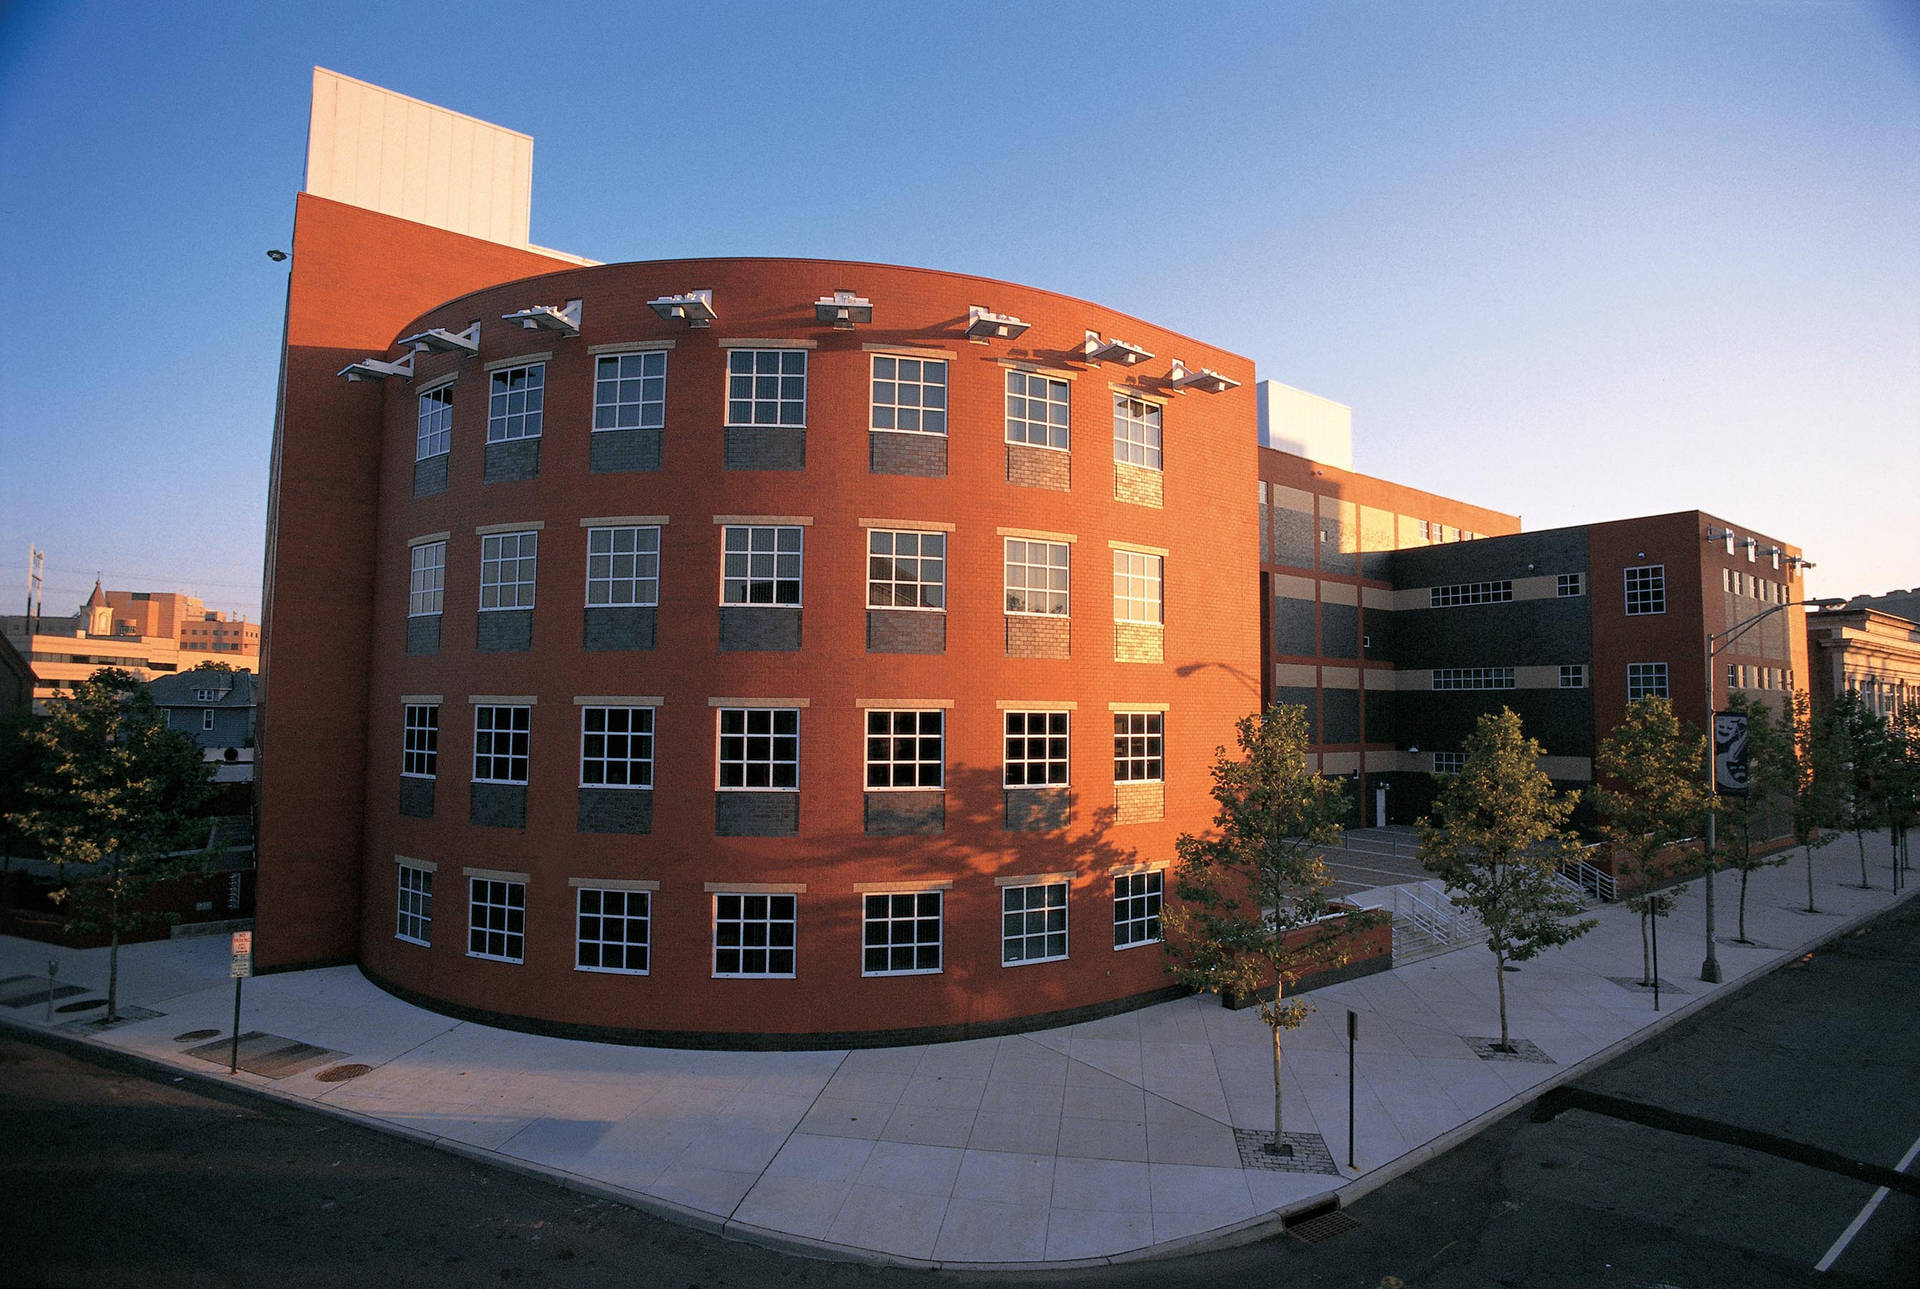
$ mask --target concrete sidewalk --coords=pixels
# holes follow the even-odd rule
[[[1535,1048],[1535,1059],[1482,1059],[1474,1043],[1499,1034],[1491,956],[1476,946],[1312,993],[1317,1014],[1285,1040],[1286,1125],[1305,1171],[1275,1171],[1253,1145],[1272,1118],[1269,1038],[1256,1016],[1199,996],[1085,1024],[1010,1037],[904,1048],[788,1053],[701,1052],[613,1046],[533,1036],[453,1020],[395,1000],[346,967],[260,977],[245,984],[240,1083],[602,1194],[711,1230],[822,1255],[953,1266],[1091,1263],[1245,1238],[1279,1228],[1283,1214],[1335,1196],[1348,1203],[1577,1072],[1896,902],[1888,841],[1868,839],[1871,890],[1863,890],[1851,835],[1814,853],[1817,914],[1806,913],[1805,859],[1755,875],[1747,903],[1751,945],[1733,944],[1738,875],[1718,878],[1721,986],[1702,985],[1704,898],[1696,880],[1662,928],[1662,1013],[1641,987],[1638,919],[1622,906],[1600,906],[1596,931],[1507,975],[1511,1032]],[[50,1028],[185,1071],[226,1079],[233,997],[224,936],[127,946],[121,953],[122,1022],[98,1024],[107,955],[0,937],[0,1022],[47,1028],[46,965],[56,957],[61,987]],[[1346,1010],[1360,1014],[1354,1169],[1347,1167]]]

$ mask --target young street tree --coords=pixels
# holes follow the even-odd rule
[[[108,1020],[117,1017],[117,952],[123,933],[172,915],[142,910],[138,904],[157,884],[197,872],[202,858],[195,846],[206,823],[196,815],[212,794],[211,771],[192,739],[168,729],[166,718],[138,678],[123,670],[104,668],[76,686],[71,696],[50,705],[48,716],[27,732],[36,754],[36,775],[26,784],[19,826],[57,867],[58,885],[52,897],[67,908],[69,929],[109,933]]]
[[[1878,825],[1883,813],[1885,789],[1894,753],[1886,722],[1863,701],[1859,691],[1850,689],[1837,698],[1821,716],[1821,735],[1829,748],[1838,777],[1838,790],[1834,795],[1835,821],[1855,835],[1860,867],[1861,889],[1871,889],[1863,833]]]
[[[1764,768],[1755,785],[1782,799],[1794,844],[1805,852],[1808,913],[1817,913],[1814,872],[1814,851],[1836,839],[1837,834],[1821,835],[1821,829],[1833,820],[1838,796],[1839,767],[1830,730],[1812,717],[1810,698],[1805,690],[1793,690],[1786,698],[1772,725],[1776,746],[1770,764]]]
[[[1500,1025],[1499,1051],[1514,1051],[1509,1034],[1504,976],[1507,964],[1531,959],[1548,947],[1568,942],[1592,929],[1596,920],[1568,921],[1581,910],[1579,901],[1558,877],[1559,862],[1575,853],[1575,840],[1565,826],[1576,804],[1573,798],[1554,794],[1549,777],[1537,767],[1542,747],[1523,734],[1520,719],[1511,709],[1483,715],[1466,743],[1464,768],[1445,780],[1430,815],[1419,822],[1422,863],[1441,878],[1455,906],[1477,913],[1489,931],[1487,945],[1495,961]]]
[[[1271,1029],[1274,1090],[1274,1140],[1269,1153],[1288,1154],[1282,1123],[1282,1034],[1304,1022],[1313,1008],[1303,1000],[1286,998],[1286,989],[1310,974],[1343,964],[1351,957],[1355,936],[1382,920],[1376,913],[1356,912],[1341,921],[1323,921],[1334,910],[1327,894],[1331,879],[1317,848],[1336,842],[1347,807],[1342,785],[1308,769],[1308,727],[1304,708],[1275,706],[1237,723],[1238,758],[1219,748],[1212,772],[1217,834],[1204,838],[1185,833],[1177,839],[1176,903],[1163,912],[1170,972],[1188,986],[1233,998],[1260,997],[1259,1016]]]
[[[1750,702],[1746,695],[1736,690],[1730,697],[1728,710],[1748,717],[1747,755],[1749,767],[1749,789],[1746,795],[1717,795],[1717,858],[1740,873],[1737,943],[1752,944],[1745,931],[1745,909],[1750,877],[1758,869],[1785,864],[1788,853],[1767,853],[1763,848],[1772,841],[1773,795],[1784,771],[1780,769],[1783,747],[1768,707]]]

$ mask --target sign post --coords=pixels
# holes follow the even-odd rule
[[[240,1033],[240,1018],[243,979],[252,974],[251,957],[252,931],[237,931],[232,933],[230,973],[234,981],[234,1007],[229,1070],[230,1075],[237,1073],[237,1062]]]
[[[1350,1008],[1347,1012],[1347,1030],[1349,1045],[1349,1111],[1348,1134],[1348,1168],[1357,1170],[1355,1163],[1355,1127],[1354,1123],[1356,1099],[1355,1078],[1355,1051],[1358,1033],[1358,1016]]]

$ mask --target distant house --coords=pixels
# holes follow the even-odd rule
[[[155,703],[167,713],[169,727],[192,736],[210,761],[216,762],[216,782],[252,782],[256,704],[256,678],[251,670],[228,670],[217,666],[203,665],[190,670],[157,678],[148,684]]]
[[[4,638],[0,638],[0,717],[27,710],[31,703],[34,678],[30,665],[18,650]]]

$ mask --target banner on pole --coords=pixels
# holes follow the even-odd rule
[[[1748,743],[1748,715],[1743,712],[1716,712],[1714,719],[1714,784],[1717,795],[1746,796],[1749,790]]]

